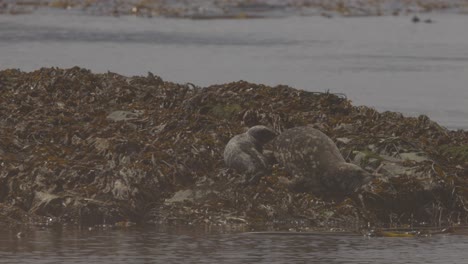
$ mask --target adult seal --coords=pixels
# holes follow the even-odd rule
[[[234,136],[227,144],[224,151],[224,159],[226,166],[251,177],[247,182],[254,182],[259,180],[261,176],[262,176],[271,170],[272,160],[271,162],[272,157],[269,157],[263,153],[263,146],[278,135],[271,129],[265,126],[258,125],[250,128],[245,133]]]
[[[287,182],[292,189],[298,191],[309,191],[317,195],[328,196],[342,196],[350,194],[356,191],[372,179],[370,174],[356,165],[348,163],[343,158],[334,142],[326,135],[320,131],[310,126],[304,126],[286,130],[276,138],[272,143],[275,157],[279,164],[284,167],[286,171],[294,177],[293,180]]]

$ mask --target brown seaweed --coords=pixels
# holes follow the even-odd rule
[[[94,74],[87,70],[76,67],[69,69],[45,68],[29,73],[11,69],[0,71],[0,222],[5,224],[32,223],[37,224],[64,223],[88,225],[131,223],[144,224],[186,224],[243,225],[253,229],[304,230],[318,228],[334,228],[352,230],[369,227],[422,226],[434,226],[467,224],[468,162],[466,153],[468,131],[449,131],[425,116],[408,117],[392,112],[380,113],[369,107],[355,107],[345,98],[329,93],[312,93],[283,86],[271,87],[241,81],[202,88],[192,85],[167,82],[150,73],[146,76],[125,77],[114,73]],[[277,131],[310,123],[334,139],[347,161],[356,163],[377,176],[364,192],[340,201],[327,201],[308,193],[293,193],[281,183],[281,177],[291,177],[278,165],[256,185],[244,186],[244,176],[224,167],[222,155],[225,144],[235,135],[254,125],[265,125]]]

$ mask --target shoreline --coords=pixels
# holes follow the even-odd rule
[[[290,16],[322,16],[330,18],[337,16],[347,17],[366,16],[383,16],[414,15],[446,12],[464,14],[468,14],[468,5],[465,1],[445,0],[418,1],[414,0],[406,1],[401,0],[371,1],[341,1],[337,0],[327,1],[301,1],[291,0],[283,2],[263,0],[254,1],[234,0],[218,2],[213,0],[197,1],[190,3],[182,1],[175,1],[165,2],[148,0],[142,1],[130,0],[117,3],[110,1],[60,0],[45,0],[33,2],[29,1],[15,0],[0,6],[0,14],[9,14],[13,15],[33,13],[39,10],[45,11],[62,10],[100,16],[122,16],[131,15],[145,17],[160,17],[190,19],[247,19],[270,18]]]

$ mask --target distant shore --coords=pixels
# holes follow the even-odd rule
[[[160,16],[164,17],[198,19],[241,19],[271,17],[280,17],[294,15],[321,15],[326,17],[341,16],[371,16],[394,15],[409,15],[421,13],[439,12],[468,13],[468,0],[435,0],[419,1],[415,0],[353,1],[331,0],[327,1],[307,0],[290,0],[286,1],[264,0],[251,1],[243,0],[218,1],[212,0],[186,1],[177,0],[171,1],[144,0],[110,1],[82,0],[46,0],[32,1],[14,0],[0,4],[0,14],[8,14],[12,15],[32,13],[41,10],[50,10],[57,9],[96,15],[112,16],[133,15],[147,17]]]

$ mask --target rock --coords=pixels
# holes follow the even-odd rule
[[[193,191],[188,189],[189,190],[181,190],[176,192],[172,197],[165,200],[165,203],[168,204],[176,203],[178,202],[189,201],[193,200],[194,193]]]
[[[339,142],[340,142],[344,144],[347,144],[353,140],[349,138],[338,138],[336,139],[338,143]]]
[[[423,153],[419,152],[411,152],[409,153],[400,153],[399,156],[404,160],[408,160],[418,162],[426,161],[430,159]]]
[[[129,111],[117,110],[119,111],[114,111],[110,113],[107,117],[109,119],[116,122],[121,121],[125,121],[134,120],[138,118],[141,114],[140,112],[136,111]]]
[[[175,192],[173,196],[167,199],[163,202],[167,205],[171,205],[176,203],[189,202],[194,202],[207,196],[208,195],[213,194],[217,194],[211,190],[195,190],[188,189],[184,190],[180,190],[176,192]]]
[[[364,164],[366,157],[367,159],[367,155],[364,152],[356,151],[354,153],[355,155],[353,161],[353,163],[359,166],[362,166],[366,164]]]
[[[388,177],[394,177],[398,175],[404,175],[409,176],[407,175],[412,175],[415,173],[415,169],[404,166],[397,163],[387,161],[383,161],[385,162],[382,162],[382,166],[380,168],[380,172],[381,172]]]

